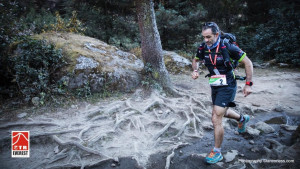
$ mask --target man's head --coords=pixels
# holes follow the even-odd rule
[[[220,32],[219,28],[217,24],[213,22],[207,22],[203,24],[202,29],[202,35],[206,44],[206,45],[211,46],[216,42],[220,33]]]

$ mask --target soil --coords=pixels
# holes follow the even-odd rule
[[[286,130],[284,126],[293,127],[300,125],[300,107],[299,103],[300,89],[300,71],[285,69],[270,68],[268,69],[255,69],[253,80],[253,93],[247,97],[243,96],[242,91],[245,81],[238,81],[238,89],[236,97],[237,106],[233,109],[242,114],[248,114],[251,118],[247,126],[254,128],[257,122],[264,122],[273,128],[275,132],[267,133],[262,132],[258,135],[253,135],[248,133],[238,134],[235,120],[224,119],[223,123],[225,130],[225,134],[222,146],[222,153],[225,158],[217,164],[209,165],[205,163],[205,157],[213,147],[214,140],[213,129],[210,119],[211,112],[210,89],[203,73],[197,80],[193,80],[189,74],[171,75],[172,82],[183,97],[171,97],[159,92],[148,92],[138,89],[133,93],[124,95],[118,98],[102,99],[95,103],[77,103],[58,111],[51,111],[51,108],[41,108],[45,113],[28,112],[21,109],[11,112],[2,111],[0,120],[0,168],[104,168],[121,169],[150,168],[160,169],[165,168],[176,169],[227,168],[297,168],[300,163],[299,129]],[[30,158],[11,158],[10,132],[19,130],[30,131]],[[245,70],[239,69],[237,74],[243,75]],[[24,117],[17,117],[22,113],[27,112]],[[233,156],[227,157],[230,153]]]

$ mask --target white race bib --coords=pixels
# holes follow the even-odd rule
[[[209,80],[209,84],[212,86],[224,86],[229,84],[227,84],[226,75],[214,75],[212,76],[211,76]]]

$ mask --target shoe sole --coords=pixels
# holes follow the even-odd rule
[[[222,159],[223,161],[223,156],[221,156],[221,158],[219,160],[215,161],[206,161],[206,163],[210,164],[214,164],[221,161]]]

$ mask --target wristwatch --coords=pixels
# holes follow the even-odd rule
[[[250,81],[246,81],[246,85],[252,86],[253,84],[254,83]]]

